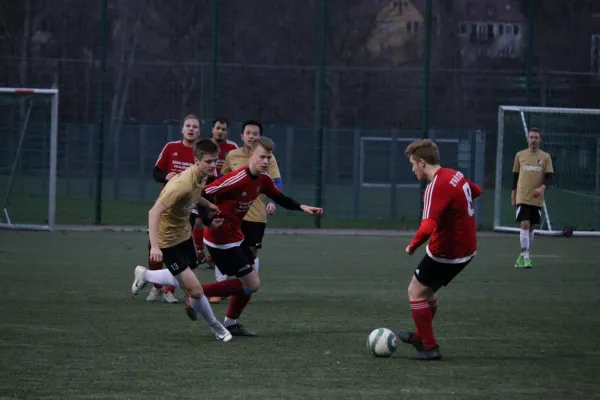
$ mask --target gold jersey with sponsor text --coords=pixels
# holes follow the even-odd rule
[[[513,172],[519,174],[516,192],[516,204],[525,204],[540,207],[543,205],[544,195],[537,197],[533,197],[533,191],[542,185],[546,173],[553,173],[553,166],[551,156],[547,153],[538,149],[534,153],[529,149],[525,149],[516,154],[513,168]]]
[[[157,199],[166,206],[167,210],[162,213],[160,219],[159,242],[159,248],[165,248],[172,247],[191,238],[192,227],[189,221],[190,215],[194,208],[201,198],[202,191],[206,183],[207,176],[200,180],[198,177],[197,167],[193,165],[168,181]]]
[[[249,164],[250,154],[243,149],[245,148],[239,148],[228,153],[221,172],[224,175],[230,172],[238,170],[240,168]],[[244,218],[244,221],[266,223],[267,221],[265,208],[266,206],[266,197],[261,194],[253,203]],[[275,156],[274,155],[268,165],[267,174],[273,179],[281,178],[281,176]]]

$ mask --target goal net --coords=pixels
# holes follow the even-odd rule
[[[537,232],[549,235],[560,235],[565,227],[574,228],[574,235],[585,236],[600,236],[600,110],[592,109],[578,109],[510,106],[500,106],[498,118],[498,135],[496,177],[494,208],[494,229],[498,231],[518,231],[515,215],[515,209],[511,206],[512,172],[515,153],[528,147],[526,140],[528,130],[534,126],[542,130],[541,149],[551,154],[555,175],[552,185],[546,192],[542,215],[542,222]]]
[[[0,88],[0,129],[1,133],[0,160],[0,227],[22,229],[53,229],[55,224],[58,118],[58,89]]]

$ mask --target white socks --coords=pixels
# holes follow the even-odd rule
[[[190,303],[193,308],[196,312],[200,314],[207,324],[209,326],[218,326],[220,323],[216,318],[213,311],[207,298],[203,295],[200,299],[195,299],[190,296]]]
[[[259,270],[259,259],[258,257],[254,259],[254,267],[257,273]]]
[[[162,269],[160,270],[147,270],[144,277],[146,281],[154,284],[158,284],[168,286],[172,286],[180,288],[179,283],[175,277],[171,273],[168,269]]]
[[[233,325],[237,324],[237,320],[235,319],[231,319],[227,317],[225,317],[224,321],[224,325],[225,327],[229,327]]]
[[[529,230],[521,229],[520,232],[520,242],[522,250],[521,255],[523,255],[523,257],[529,259],[530,236],[532,239],[533,235],[530,235],[530,234]]]
[[[533,230],[529,232],[529,249],[531,249],[532,244],[534,237],[534,232]]]

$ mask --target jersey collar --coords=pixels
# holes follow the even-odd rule
[[[258,179],[260,175],[260,174],[256,176],[252,174],[248,166],[246,168],[247,175],[248,175],[250,179]]]

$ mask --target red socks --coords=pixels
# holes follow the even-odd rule
[[[201,285],[206,297],[226,297],[238,295],[244,295],[244,288],[242,282],[238,279],[232,279],[230,280],[225,280],[221,282],[215,282]]]
[[[238,319],[243,311],[245,307],[251,299],[251,295],[241,294],[231,296],[229,307],[225,315],[227,318],[234,319]]]
[[[192,231],[193,240],[195,245],[196,250],[202,250],[204,247],[203,239],[204,227],[200,228],[198,228],[194,227]]]
[[[433,316],[433,311],[427,300],[422,300],[418,301],[412,301],[410,302],[412,318],[417,329],[416,337],[421,339],[426,349],[430,349],[437,346],[437,342],[434,335],[432,326]],[[437,311],[437,304],[435,308]]]

